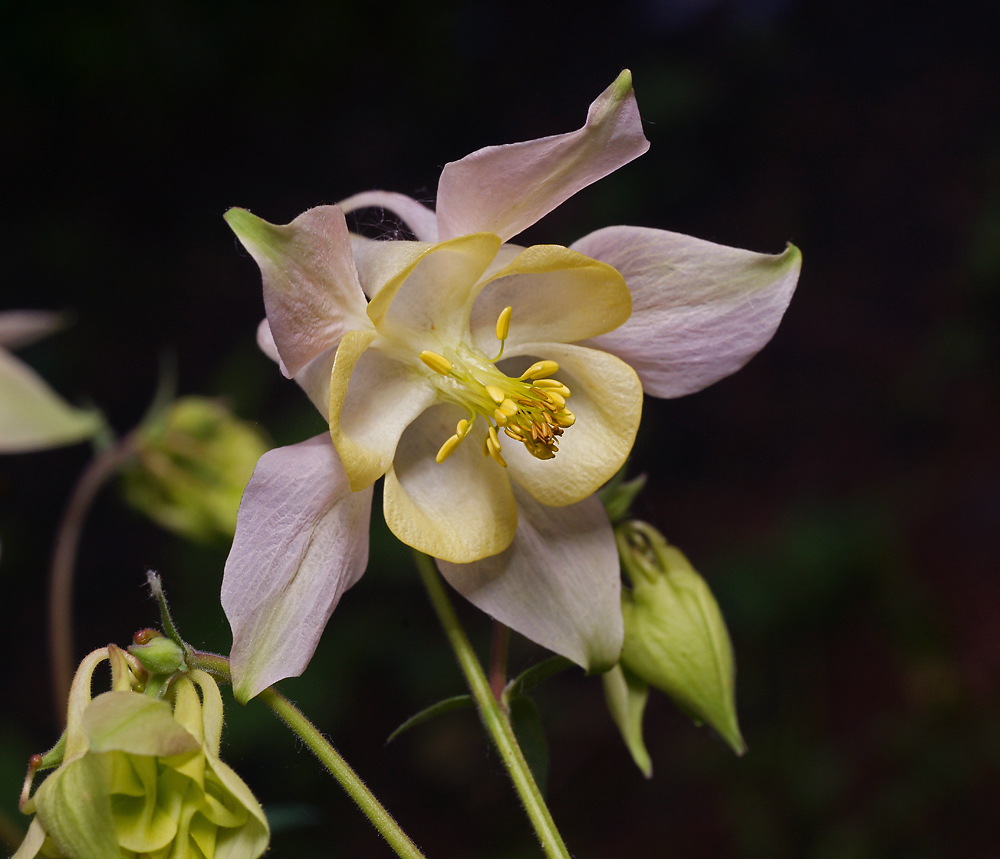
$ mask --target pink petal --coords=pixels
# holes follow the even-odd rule
[[[772,337],[791,299],[801,267],[801,254],[792,244],[780,255],[759,254],[661,230],[616,225],[592,233],[573,244],[573,249],[614,266],[623,276],[632,294],[633,314],[626,323],[613,331],[594,338],[585,344],[613,353],[632,365],[642,381],[646,393],[661,397],[679,397],[702,389],[743,367]]]
[[[437,563],[448,582],[476,606],[528,638],[576,662],[592,674],[606,670],[618,661],[623,641],[619,559],[611,525],[600,501],[594,496],[568,507],[552,508],[539,503],[524,490],[514,486],[519,521],[513,541],[504,552],[470,564]]]
[[[282,678],[300,675],[310,660],[324,627],[343,593],[359,579],[367,565],[371,488],[352,494],[345,473],[327,434],[266,453],[260,460],[242,499],[233,547],[226,564],[222,590],[222,604],[233,631],[234,641],[231,659],[235,696],[243,703]]]
[[[437,218],[434,211],[404,194],[376,190],[356,194],[340,202],[339,205],[345,214],[354,211],[366,208],[381,208],[391,212],[399,217],[420,241],[438,242]]]
[[[521,232],[581,189],[614,171],[645,152],[649,145],[643,134],[629,73],[626,69],[614,83],[591,104],[585,125],[577,131],[514,144],[487,147],[446,165],[439,180],[437,204],[437,221],[441,240],[480,231],[496,233],[505,241]]]
[[[272,335],[283,364],[282,371],[290,377],[323,351],[336,345],[346,331],[366,326],[365,315],[366,302],[353,261],[349,236],[343,214],[337,206],[323,206],[308,210],[286,226],[273,225],[241,209],[230,209],[225,219],[260,267],[263,279],[264,301]]]

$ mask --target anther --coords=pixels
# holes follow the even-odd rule
[[[456,434],[460,440],[464,439],[471,426],[468,420],[463,419],[458,422],[456,429]]]
[[[549,360],[543,360],[532,365],[520,376],[520,380],[532,380],[551,376],[559,370],[559,366],[557,362]]]
[[[433,351],[425,350],[419,354],[420,359],[431,369],[442,375],[448,375],[452,370],[452,364],[447,358]]]
[[[505,398],[499,407],[502,412],[508,417],[512,416],[517,413],[517,405],[509,398]]]
[[[496,325],[496,336],[498,340],[502,342],[507,339],[509,332],[510,322],[512,310],[512,306],[507,306],[499,315]]]
[[[492,385],[486,385],[485,388],[487,393],[497,405],[501,405],[505,398],[505,394],[499,387]]]
[[[508,417],[500,408],[494,409],[494,418],[498,426],[504,427],[507,423]]]
[[[555,405],[557,409],[561,409],[565,407],[565,399],[558,393],[554,390],[547,390],[545,393],[545,397]]]
[[[575,423],[575,416],[569,409],[563,409],[554,416],[556,421],[560,427],[567,428],[571,426]]]
[[[462,439],[459,435],[452,435],[441,447],[436,456],[436,462],[439,464],[449,457],[461,443]]]

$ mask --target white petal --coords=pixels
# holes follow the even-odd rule
[[[505,240],[518,234],[581,189],[612,172],[645,152],[649,145],[643,134],[629,71],[624,71],[614,83],[591,104],[585,125],[577,131],[514,144],[487,147],[446,165],[439,180],[437,204],[437,222],[441,239],[482,231],[495,233]]]
[[[46,311],[26,310],[0,312],[0,346],[11,350],[23,347],[45,337],[62,327],[65,322],[63,314]]]
[[[620,568],[613,531],[603,506],[595,495],[568,507],[554,508],[538,503],[526,491],[514,488],[518,509],[518,524],[513,543],[502,553],[469,564],[437,563],[448,582],[480,609],[528,638],[576,662],[592,674],[606,670],[618,661],[623,641],[623,627],[620,600]]]
[[[323,351],[336,345],[346,331],[364,327],[366,303],[353,261],[349,236],[343,214],[337,206],[322,206],[307,211],[286,226],[273,225],[241,209],[230,209],[224,217],[259,266],[262,274],[265,308],[276,347],[282,359],[284,373],[290,377]]]
[[[556,344],[524,345],[519,351],[526,356],[502,362],[502,369],[514,378],[536,359],[556,360],[561,367],[555,376],[570,388],[571,395],[566,404],[576,417],[576,422],[563,432],[555,459],[541,461],[532,456],[522,444],[501,434],[502,453],[508,464],[512,479],[528,490],[535,498],[547,505],[562,506],[577,502],[593,493],[617,472],[630,452],[641,417],[642,391],[640,382],[632,369],[613,355],[576,345]]]
[[[401,434],[408,425],[437,399],[437,390],[411,367],[369,346],[379,338],[374,331],[356,331],[346,334],[337,350],[328,391],[328,411],[331,437],[349,477],[351,487],[356,491],[368,486],[384,474],[391,464]]]
[[[498,346],[496,339],[496,320],[501,311],[508,306],[512,307],[507,348],[514,349],[526,342],[575,342],[609,331],[624,323],[631,311],[631,298],[624,280],[614,268],[561,246],[553,245],[536,245],[526,249],[483,281],[473,307],[470,324],[474,343],[485,353],[495,353]],[[506,251],[512,246],[504,245],[502,250]]]
[[[461,409],[450,405],[442,405],[428,410],[410,425],[400,440],[392,467],[386,474],[384,489],[384,509],[386,522],[395,535],[406,544],[434,557],[463,563],[501,552],[513,538],[517,522],[514,500],[506,470],[482,453],[483,421],[477,422],[476,427],[444,462],[436,463],[435,457],[442,444],[455,432],[457,422],[467,416]]]
[[[17,453],[67,445],[92,437],[103,426],[99,413],[74,408],[64,400],[30,367],[4,350],[0,350],[0,452]]]
[[[360,284],[365,295],[370,299],[374,297],[386,283],[417,261],[434,244],[421,241],[398,241],[370,239],[351,233],[350,240]]]
[[[438,241],[438,232],[435,212],[417,201],[403,194],[376,190],[357,194],[340,202],[339,206],[346,213],[365,208],[383,208],[397,215],[420,241],[433,242]]]
[[[477,233],[463,236],[430,246],[423,255],[401,271],[376,294],[368,306],[367,313],[375,327],[384,335],[400,342],[421,343],[415,355],[425,348],[434,348],[423,343],[429,336],[444,345],[454,344],[467,332],[469,316],[477,285],[497,255],[501,244],[498,237],[490,233]]]
[[[234,544],[226,564],[222,592],[222,604],[233,631],[234,641],[231,659],[235,696],[243,703],[280,679],[301,674],[313,654],[326,623],[343,593],[359,579],[367,565],[371,488],[355,494],[350,491],[346,474],[326,434],[299,444],[270,451],[261,458],[241,502]]]
[[[631,364],[640,376],[646,393],[661,397],[676,397],[699,391],[739,369],[771,339],[791,299],[801,267],[801,253],[792,245],[781,255],[766,255],[724,246],[667,231],[635,227],[617,226],[599,230],[574,243],[572,248],[614,266],[622,273],[632,294],[633,314],[623,326],[591,340],[590,345],[612,352]]]

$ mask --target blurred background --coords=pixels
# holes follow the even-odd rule
[[[319,415],[255,348],[254,331],[263,313],[258,270],[221,220],[230,205],[244,206],[276,224],[361,190],[383,187],[432,202],[441,166],[477,148],[578,129],[591,100],[628,66],[652,148],[645,156],[576,196],[522,238],[565,243],[615,222],[663,228],[758,251],[779,252],[790,239],[805,253],[800,287],[774,340],[742,372],[688,399],[648,402],[631,467],[650,479],[634,509],[686,552],[717,593],[735,642],[739,715],[750,752],[741,759],[654,692],[644,722],[655,775],[648,783],[632,763],[605,709],[599,681],[568,671],[536,691],[552,754],[547,798],[574,855],[842,859],[999,856],[1000,474],[997,323],[1000,300],[1000,73],[995,56],[1000,15],[995,4],[955,2],[931,15],[860,0],[625,0],[617,3],[436,0],[432,3],[46,1],[0,7],[1,307],[69,310],[73,326],[19,354],[73,402],[96,402],[120,433],[132,428],[152,401],[163,353],[175,355],[180,393],[220,396],[283,445],[323,431]],[[412,713],[465,687],[406,555],[374,516],[370,572],[342,601],[308,672],[283,686],[339,748],[429,857],[540,856],[505,774],[471,711],[448,714],[385,746],[385,737]],[[0,459],[1,628],[0,803],[6,828],[27,826],[15,807],[27,757],[57,739],[45,640],[46,569],[59,516],[90,451],[82,446]],[[187,544],[127,508],[113,486],[100,494],[83,535],[77,581],[77,655],[157,622],[143,585],[147,567],[161,571],[183,635],[194,644],[227,652],[231,639],[217,596],[228,546]],[[255,790],[276,823],[271,856],[392,856],[348,799],[260,705],[228,708],[224,755]],[[485,654],[489,621],[462,604],[468,630]],[[545,657],[533,644],[513,641],[512,672]],[[369,210],[357,226],[372,236],[397,227]]]

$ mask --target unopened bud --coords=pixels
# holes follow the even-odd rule
[[[219,538],[232,538],[242,494],[260,456],[268,450],[268,445],[259,431],[250,424],[237,418],[219,401],[200,397],[186,397],[178,400],[139,431],[136,462],[125,472],[125,495],[128,502],[165,528],[188,538],[203,541]]]
[[[616,531],[623,566],[632,582],[632,591],[623,593],[624,644],[621,661],[623,669],[671,696],[677,705],[697,722],[708,722],[738,755],[746,751],[735,711],[735,674],[732,647],[719,607],[707,584],[678,549],[669,545],[660,533],[645,523],[630,520]]]

